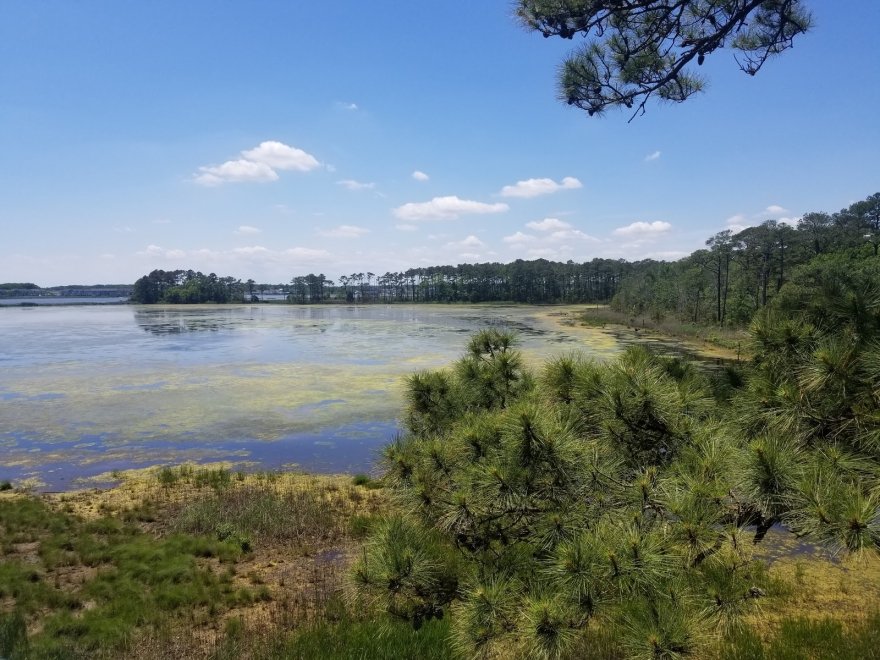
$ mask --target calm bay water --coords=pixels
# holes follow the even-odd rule
[[[263,468],[297,467],[328,472],[369,470],[378,449],[397,432],[404,376],[416,370],[446,366],[460,355],[469,334],[491,324],[518,331],[526,358],[533,361],[577,349],[603,360],[618,353],[621,345],[613,336],[598,330],[566,328],[557,321],[565,309],[515,306],[318,306],[258,305],[218,306],[121,306],[0,308],[0,479],[30,479],[47,489],[71,488],[83,479],[115,470],[164,463],[223,460]]]

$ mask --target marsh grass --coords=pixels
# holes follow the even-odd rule
[[[646,331],[701,344],[707,344],[724,350],[729,357],[740,358],[748,357],[743,353],[747,335],[742,329],[726,328],[681,322],[675,319],[652,317],[648,314],[634,315],[614,310],[607,306],[585,308],[577,317],[578,322],[588,327],[603,328],[610,326],[620,326],[638,331]]]
[[[166,628],[179,611],[211,610],[218,612],[255,600],[253,592],[234,585],[231,572],[212,571],[205,562],[235,563],[241,556],[241,549],[234,544],[205,537],[177,534],[157,540],[134,526],[109,517],[87,521],[62,512],[51,511],[43,500],[22,497],[0,500],[0,532],[4,541],[0,576],[0,656],[14,659],[36,657],[82,657],[99,654],[118,657],[128,652],[139,628]],[[30,636],[22,635],[22,628],[33,628]]]
[[[425,621],[419,630],[389,619],[347,595],[350,567],[361,541],[392,506],[384,490],[371,488],[376,482],[343,477],[314,477],[279,472],[238,474],[221,467],[153,470],[137,478],[125,477],[117,489],[42,499],[4,492],[0,499],[0,657],[21,660],[33,658],[193,658],[220,660],[235,658],[457,658],[449,636],[450,620],[457,616],[455,607],[441,620]],[[867,615],[880,603],[880,562],[856,565],[835,564],[781,545],[760,585],[766,592],[757,611],[706,652],[706,657],[727,660],[877,657],[880,646],[880,614]],[[570,657],[587,660],[621,660],[625,655],[612,629],[595,620],[575,643]],[[252,552],[243,550],[243,538],[252,545]]]
[[[186,533],[211,535],[221,540],[234,540],[244,548],[259,544],[295,546],[299,552],[308,552],[342,543],[353,533],[357,536],[364,525],[362,518],[376,508],[376,498],[368,496],[365,490],[372,490],[372,481],[355,486],[334,481],[308,481],[298,484],[276,478],[265,477],[236,481],[233,487],[224,484],[217,489],[215,482],[210,486],[213,492],[201,495],[182,505],[172,519],[172,528]]]
[[[782,621],[777,633],[768,640],[764,640],[755,628],[744,628],[733,632],[722,641],[720,652],[721,660],[809,660],[821,658],[833,658],[837,660],[860,660],[880,657],[880,613],[874,613],[862,621],[846,626],[840,621],[830,618],[816,620],[805,618],[792,618]]]

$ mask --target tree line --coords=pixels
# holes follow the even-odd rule
[[[145,304],[168,303],[172,304],[217,303],[238,303],[245,302],[245,285],[238,279],[231,277],[218,277],[214,272],[207,275],[193,270],[176,270],[172,271],[155,270],[140,278],[135,282],[131,298],[132,302]]]
[[[706,247],[678,261],[669,263],[648,261],[635,264],[621,284],[612,301],[613,309],[633,315],[648,315],[658,321],[669,316],[688,323],[741,326],[747,324],[756,312],[765,307],[781,290],[796,268],[825,255],[833,254],[840,259],[856,259],[865,254],[876,257],[880,251],[880,193],[876,193],[835,213],[816,212],[806,213],[795,226],[771,220],[735,233],[730,230],[719,232],[706,241]]]
[[[813,212],[805,214],[795,226],[771,219],[738,232],[724,230],[707,239],[705,248],[675,262],[594,259],[584,263],[538,260],[422,267],[381,274],[360,271],[331,280],[322,273],[296,276],[287,284],[265,284],[187,270],[155,270],[136,281],[131,301],[141,303],[227,303],[259,301],[267,291],[281,292],[289,302],[297,304],[354,303],[457,303],[510,302],[540,304],[563,303],[610,303],[613,308],[634,316],[649,315],[657,321],[669,317],[695,324],[744,325],[777,295],[795,269],[822,255],[835,254],[841,259],[865,253],[876,257],[880,251],[880,192],[835,213]]]
[[[368,271],[339,276],[338,282],[329,281],[323,274],[294,277],[290,284],[289,301],[300,304],[346,301],[350,303],[439,302],[450,303],[509,302],[534,303],[581,303],[611,300],[621,282],[634,265],[622,260],[598,259],[583,263],[559,262],[538,259],[530,261],[518,260],[508,264],[494,263],[448,265],[409,269],[401,272],[388,272],[378,275]]]

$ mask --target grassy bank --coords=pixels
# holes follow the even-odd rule
[[[653,319],[647,315],[635,316],[614,310],[606,305],[585,307],[576,315],[568,319],[568,323],[614,330],[623,330],[638,334],[675,338],[699,353],[732,359],[740,359],[746,357],[747,334],[744,329],[724,328],[695,324],[682,323],[674,319]]]
[[[38,496],[7,490],[0,494],[0,658],[216,658],[456,658],[449,631],[455,608],[443,619],[427,622],[418,630],[362,606],[348,587],[349,568],[371,526],[394,506],[383,487],[368,477],[320,476],[268,472],[244,475],[220,467],[200,468],[186,466],[124,473],[117,488]],[[792,545],[782,536],[770,545],[767,593],[743,624],[706,648],[706,656],[736,660],[748,658],[869,658],[880,646],[880,563],[874,558],[855,563],[830,562],[814,549]],[[572,658],[623,658],[612,633],[595,620]]]

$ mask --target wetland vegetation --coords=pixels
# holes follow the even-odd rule
[[[0,576],[0,653],[11,658],[126,656],[136,648],[142,657],[390,657],[753,658],[872,657],[880,635],[877,376],[880,299],[869,294],[876,283],[873,261],[853,265],[822,257],[799,270],[750,326],[748,360],[707,371],[680,357],[658,356],[636,345],[603,362],[565,351],[528,363],[508,330],[496,327],[473,334],[464,355],[449,368],[416,370],[405,382],[404,433],[384,449],[380,476],[330,477],[185,466],[111,475],[122,483],[114,489],[37,497],[12,489],[0,495],[3,558]]]

